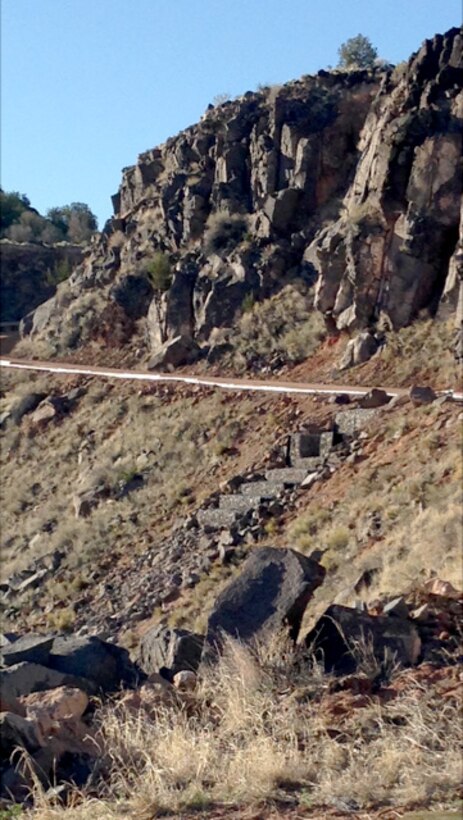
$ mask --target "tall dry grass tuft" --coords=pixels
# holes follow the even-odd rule
[[[50,804],[42,793],[30,818],[50,820],[64,816],[73,820],[125,817],[146,820],[170,811],[185,814],[191,810],[251,804],[264,800],[285,798],[315,807],[346,802],[361,809],[437,801],[449,805],[457,792],[461,774],[457,709],[453,702],[437,703],[431,692],[416,688],[381,706],[375,699],[345,717],[341,731],[327,704],[329,679],[301,664],[284,674],[282,659],[272,648],[249,649],[229,640],[220,663],[206,670],[193,703],[187,708],[159,707],[154,718],[107,707],[101,715],[102,782],[99,799],[82,797],[82,804],[64,808]]]
[[[310,356],[317,348],[326,335],[326,331],[322,315],[313,309],[313,293],[302,285],[288,284],[277,294],[254,305],[250,311],[244,311],[230,338],[235,350],[232,357],[234,366],[246,368],[257,360],[262,364],[267,363],[272,357],[277,356],[282,360],[294,363],[302,361]]]

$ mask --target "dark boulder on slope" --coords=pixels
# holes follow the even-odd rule
[[[421,640],[415,627],[411,621],[401,617],[373,616],[361,611],[339,605],[332,605],[326,611],[306,637],[305,644],[319,661],[323,664],[325,671],[340,674],[350,674],[366,664],[377,664],[379,669],[385,664],[413,665],[417,662],[421,649]]]
[[[75,675],[88,679],[97,689],[107,692],[116,690],[124,685],[130,685],[136,682],[138,675],[137,667],[130,661],[128,650],[94,637],[74,637],[56,638],[53,643],[48,662],[50,668],[67,675]]]
[[[199,347],[195,341],[191,338],[183,336],[179,336],[165,343],[150,361],[148,366],[150,370],[154,370],[165,367],[175,367],[186,364],[190,364],[198,358],[200,351]]]
[[[313,592],[323,582],[325,571],[320,564],[291,549],[265,547],[254,550],[246,561],[240,573],[219,596],[209,617],[206,641],[208,649],[221,644],[225,635],[248,642],[267,637],[273,632],[278,632],[283,628],[287,629],[292,639],[296,640],[304,612]]]
[[[110,296],[124,311],[129,318],[136,320],[147,314],[153,294],[153,289],[146,276],[129,274],[123,277],[110,291]]]
[[[172,629],[161,625],[153,627],[146,632],[142,639],[140,647],[140,664],[144,672],[148,674],[161,671],[166,672],[171,680],[178,672],[186,670],[196,671],[200,662],[204,639],[202,635],[192,633],[187,630],[176,628]]]
[[[35,692],[39,692],[63,686],[68,686],[80,689],[90,695],[97,694],[97,688],[89,679],[73,674],[65,672],[60,672],[47,666],[35,663],[22,662],[0,670],[0,692],[7,701]]]
[[[55,638],[48,636],[26,635],[11,643],[3,646],[0,652],[0,660],[3,665],[10,666],[20,663],[25,662],[47,665],[51,647]]]

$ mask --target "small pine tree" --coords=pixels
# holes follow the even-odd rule
[[[338,50],[339,60],[338,67],[350,69],[369,68],[374,66],[378,55],[377,51],[374,47],[369,39],[361,34],[351,38],[341,45]]]
[[[158,250],[146,265],[145,270],[149,280],[154,290],[158,295],[168,290],[172,281],[172,272],[170,262],[168,256]]]
[[[156,313],[160,333],[161,343],[164,343],[167,339],[167,313],[162,306],[162,297],[169,289],[172,283],[173,274],[171,264],[168,255],[160,251],[156,251],[143,267],[142,270],[147,277],[154,291],[153,306]]]

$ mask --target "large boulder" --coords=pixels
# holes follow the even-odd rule
[[[305,644],[310,650],[323,664],[326,671],[338,674],[348,674],[373,661],[381,668],[382,664],[390,662],[408,666],[416,663],[421,652],[421,643],[417,630],[411,621],[401,617],[373,616],[359,610],[335,604],[328,608],[305,638]]]
[[[0,690],[4,698],[8,701],[36,692],[43,691],[61,686],[69,686],[80,689],[91,695],[96,694],[98,688],[89,679],[70,673],[58,671],[40,664],[26,662],[22,662],[0,670]]]
[[[54,640],[48,662],[50,668],[63,674],[82,677],[88,680],[99,690],[105,692],[114,691],[124,685],[130,685],[136,682],[138,676],[136,667],[130,660],[128,651],[122,648],[104,641],[96,637],[61,637]]]
[[[163,344],[159,350],[151,359],[148,366],[149,370],[155,370],[163,367],[174,368],[186,364],[192,364],[198,357],[200,350],[198,345],[192,338],[185,336],[177,336],[177,337]]]
[[[19,424],[24,415],[35,410],[46,397],[46,393],[29,392],[31,393],[27,393],[16,402],[9,411],[14,424]]]
[[[166,339],[170,340],[180,336],[193,337],[195,322],[193,307],[193,292],[197,274],[197,267],[195,262],[187,257],[182,263],[181,269],[174,271],[171,284],[168,290],[161,295],[156,294],[151,301],[147,316],[147,326],[150,348],[155,353]]]
[[[196,671],[200,662],[204,638],[200,634],[195,634],[183,629],[165,627],[161,625],[152,628],[146,632],[142,639],[140,647],[140,664],[144,672],[148,674],[161,671],[167,674],[171,680],[177,673],[185,670]]]
[[[25,662],[46,665],[49,657],[50,651],[54,638],[49,636],[26,635],[13,642],[2,647],[0,654],[1,662],[6,666],[12,666],[19,663]]]
[[[345,351],[339,364],[341,370],[349,368],[366,362],[375,354],[378,348],[378,343],[374,336],[368,331],[363,331],[350,340],[347,345]]]
[[[297,208],[301,195],[300,189],[294,188],[287,188],[278,192],[277,197],[269,196],[264,204],[264,210],[269,219],[274,229],[278,232],[285,232],[288,228],[293,220],[297,211]]]
[[[421,386],[413,385],[409,391],[409,397],[414,406],[418,407],[419,406],[431,403],[437,398],[436,394],[432,388],[428,386]]]
[[[35,309],[28,313],[21,319],[20,326],[20,334],[22,338],[29,336],[34,336],[39,334],[43,331],[54,316],[56,312],[57,304],[57,300],[55,296],[38,305]]]
[[[7,763],[13,753],[16,749],[25,749],[29,752],[32,752],[39,748],[40,744],[37,729],[35,722],[10,712],[2,712],[0,715],[0,763]]]
[[[373,388],[365,394],[359,401],[359,407],[366,409],[371,409],[383,406],[389,403],[390,397],[385,390],[377,388]]]
[[[219,596],[209,617],[206,640],[209,647],[220,644],[225,634],[246,641],[261,639],[286,627],[292,639],[297,638],[305,608],[314,590],[324,581],[325,569],[315,561],[291,549],[265,547],[253,551],[239,574]]]
[[[26,709],[28,719],[35,722],[37,735],[42,746],[46,744],[46,740],[50,735],[65,734],[70,734],[75,738],[83,738],[88,731],[88,727],[82,723],[81,719],[89,704],[88,695],[80,689],[62,686],[45,692],[36,692],[22,698],[22,704]]]

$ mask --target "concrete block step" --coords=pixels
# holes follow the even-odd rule
[[[377,413],[377,409],[370,409],[356,408],[350,410],[342,411],[336,414],[335,421],[338,431],[342,435],[354,436],[365,426],[369,423],[369,422]]]
[[[305,469],[306,472],[310,472],[315,470],[322,464],[322,459],[318,456],[314,457],[303,457],[305,458],[297,457],[291,459],[292,467],[299,469]]]
[[[257,507],[261,501],[261,496],[256,496],[237,494],[230,494],[228,495],[222,495],[219,500],[219,508],[225,510],[235,510],[241,512],[246,512]]]
[[[268,481],[282,482],[286,485],[293,486],[301,483],[307,474],[307,470],[303,468],[287,467],[289,468],[271,469],[266,472],[266,477]]]
[[[213,530],[225,528],[232,526],[237,520],[240,514],[240,512],[236,510],[216,509],[206,509],[204,510],[200,510],[196,515],[198,522],[203,529]]]
[[[269,481],[256,481],[252,482],[247,482],[242,484],[240,488],[242,494],[245,495],[254,497],[259,496],[263,499],[270,499],[275,497],[280,492],[285,489],[285,485],[283,482]]]

